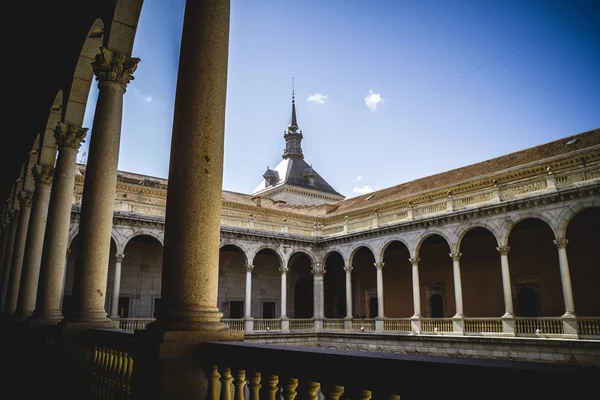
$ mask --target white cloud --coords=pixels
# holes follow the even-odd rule
[[[152,102],[152,95],[144,97],[144,100],[148,102]]]
[[[355,186],[353,189],[353,192],[358,194],[361,195],[372,192],[378,190],[378,188],[377,187],[373,188],[373,187],[369,185],[364,185],[366,186],[360,187]]]
[[[375,111],[377,107],[377,105],[384,102],[384,100],[381,96],[381,95],[377,93],[373,93],[373,90],[369,90],[367,97],[365,98],[365,102],[367,106],[371,111]]]
[[[316,104],[325,104],[325,103],[328,99],[328,95],[323,95],[319,93],[315,93],[317,94],[312,94],[308,96],[307,101]]]
[[[136,88],[132,89],[135,91],[133,92],[140,93],[140,90]]]
[[[363,177],[364,176],[360,175],[356,177],[355,180],[356,181],[360,181]]]

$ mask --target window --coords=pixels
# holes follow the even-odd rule
[[[271,319],[276,318],[276,303],[273,301],[263,301],[262,304],[262,318],[267,319]]]
[[[244,318],[244,301],[232,300],[230,301],[229,302],[229,318],[240,319],[240,318]]]

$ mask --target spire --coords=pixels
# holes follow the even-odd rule
[[[298,129],[295,104],[294,79],[293,77],[292,94],[292,107],[291,120],[287,132],[284,133],[284,137],[286,141],[286,147],[283,156],[284,160],[291,157],[296,157],[303,158],[303,155],[301,145],[302,137],[303,139],[302,131]]]
[[[294,82],[294,78],[291,79],[293,79],[292,98],[292,111],[290,125],[288,126],[288,130],[291,131],[296,131],[298,128],[296,113],[295,106],[295,99]]]

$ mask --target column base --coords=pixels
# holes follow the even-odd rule
[[[253,324],[254,318],[252,317],[246,317],[245,320],[245,332],[247,333],[251,333],[254,331],[253,328]]]
[[[419,314],[415,314],[410,318],[411,322],[411,333],[414,335],[419,335],[420,333],[420,320],[421,316]]]
[[[352,328],[352,322],[353,318],[351,317],[345,317],[344,320],[344,330],[351,330]]]
[[[503,336],[515,336],[515,319],[513,315],[509,313],[506,313],[501,317],[503,329]]]
[[[452,317],[453,323],[453,333],[456,335],[464,335],[464,318],[461,314],[457,314]]]
[[[574,314],[570,313],[565,313],[561,318],[563,322],[563,338],[571,338],[575,339],[579,338],[579,330],[578,319]]]
[[[38,326],[39,325],[56,325],[61,322],[65,318],[61,311],[57,310],[50,310],[52,311],[38,312],[34,312],[32,316],[29,320],[29,324]]]
[[[382,317],[376,317],[375,320],[375,332],[378,333],[383,333],[384,331],[384,318]]]
[[[58,325],[65,331],[83,331],[93,329],[118,329],[118,323],[107,319],[104,321],[68,321],[62,320]]]

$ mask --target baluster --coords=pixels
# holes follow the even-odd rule
[[[104,348],[102,348],[103,357],[102,362],[101,371],[101,381],[100,394],[100,398],[105,398],[106,396],[106,391],[108,379],[107,373],[108,369],[109,361],[110,363],[108,349]]]
[[[388,400],[401,400],[401,396],[396,394],[389,394],[388,396]]]
[[[370,390],[354,389],[350,389],[346,388],[345,395],[344,397],[347,399],[354,400],[370,400],[372,396],[372,392]]]
[[[91,385],[90,389],[93,396],[96,392],[97,382],[96,383],[97,378],[98,364],[100,356],[98,349],[98,346],[94,346],[94,355],[92,369],[92,374]]]
[[[221,395],[220,400],[231,400],[231,388],[233,377],[232,379],[231,371],[229,367],[221,368]]]
[[[111,389],[113,394],[112,398],[118,399],[120,391],[120,384],[122,372],[123,364],[123,356],[121,351],[117,350],[115,353],[115,363],[112,381],[111,384]]]
[[[321,386],[321,391],[324,396],[326,400],[339,400],[339,398],[344,392],[344,387],[342,386],[333,385],[329,384],[325,384]]]
[[[298,379],[294,378],[286,378],[281,380],[280,384],[282,391],[283,396],[283,400],[294,400],[297,394],[296,391],[297,386],[298,388]]]
[[[261,400],[277,400],[277,393],[278,389],[277,385],[280,378],[276,375],[267,375],[265,381],[265,387],[261,393]]]
[[[245,396],[244,389],[244,387],[246,383],[246,375],[245,370],[237,370],[237,372],[235,375],[234,385],[235,389],[234,400],[244,400]]]
[[[302,382],[299,386],[298,390],[299,398],[302,400],[317,400],[317,396],[316,394],[320,387],[320,383],[311,381]]]
[[[249,382],[250,400],[259,400],[259,394],[261,386],[261,374],[258,372],[251,372]]]
[[[219,381],[220,375],[218,371],[218,367],[215,365],[213,365],[209,374],[210,386],[210,396],[211,400],[219,400],[220,388]]]
[[[131,386],[130,381],[133,369],[134,363],[133,357],[128,354],[127,355],[126,359],[127,361],[127,366],[125,374],[123,378],[123,383],[124,393],[126,393],[126,399],[127,397],[128,399],[131,394]]]

